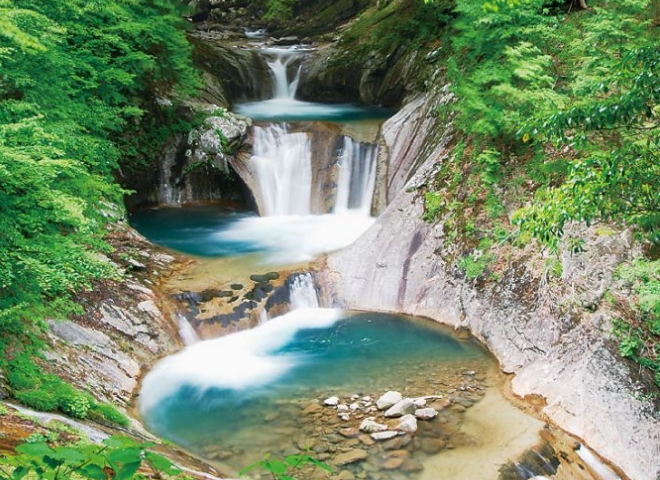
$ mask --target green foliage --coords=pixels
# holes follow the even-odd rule
[[[53,446],[43,441],[27,442],[16,447],[16,455],[0,455],[0,480],[40,479],[61,480],[77,479],[86,480],[106,480],[109,476],[108,472],[112,471],[112,478],[116,480],[144,479],[151,478],[137,472],[143,466],[148,466],[161,478],[174,476],[180,478],[181,470],[168,459],[152,451],[153,443],[139,443],[127,437],[114,436],[104,440],[103,445],[89,444],[81,444],[69,446]]]
[[[193,92],[199,82],[192,64],[179,3],[174,0],[133,0],[117,2],[66,0],[55,2],[35,2],[31,0],[0,0],[0,191],[0,368],[9,369],[10,383],[23,401],[39,409],[58,409],[75,416],[87,417],[93,404],[87,397],[64,391],[60,384],[30,370],[28,359],[43,345],[39,337],[44,328],[42,318],[64,316],[75,310],[70,300],[75,292],[90,288],[94,280],[118,278],[117,272],[98,255],[111,250],[103,240],[107,225],[123,215],[122,191],[113,181],[121,157],[131,160],[144,153],[134,141],[141,138],[153,152],[166,135],[162,124],[172,124],[176,106],[160,107],[157,98],[166,95],[185,95]]]
[[[294,476],[305,467],[314,466],[331,473],[333,469],[326,464],[306,454],[290,455],[281,460],[277,459],[273,459],[269,456],[242,469],[238,474],[242,476],[255,469],[262,469],[271,474],[274,480],[296,480]]]
[[[461,257],[458,261],[458,267],[465,272],[466,277],[471,280],[473,280],[479,277],[495,259],[494,255],[484,252],[483,250],[477,249],[471,254]]]
[[[384,2],[382,7],[369,10],[355,20],[344,33],[341,40],[342,45],[350,45],[351,52],[359,52],[358,55],[370,52],[374,49],[385,52],[400,48],[414,48],[437,43],[443,27],[449,23],[451,18],[451,0],[439,0],[435,2],[422,2],[418,0],[394,0],[388,2]]]
[[[617,272],[618,277],[637,293],[636,310],[636,317],[627,321],[619,320],[614,324],[614,333],[620,340],[620,352],[622,356],[634,360],[642,366],[654,372],[656,381],[660,387],[660,260],[652,261],[640,259],[633,263],[621,268]]]
[[[108,403],[91,402],[88,413],[88,418],[101,423],[108,422],[124,427],[128,427],[130,423],[129,419],[115,407]]]
[[[102,422],[108,422],[124,426],[129,424],[128,419],[115,408],[109,404],[96,402],[91,395],[78,389],[54,375],[44,374],[35,362],[33,357],[26,353],[7,362],[8,378],[9,384],[15,392],[16,399],[31,408],[41,411],[60,411],[72,417],[82,419],[88,418]]]
[[[263,18],[266,20],[277,20],[284,21],[291,20],[294,16],[294,11],[300,5],[300,0],[267,0],[266,5],[266,12]]]

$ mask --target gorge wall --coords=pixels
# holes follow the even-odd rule
[[[447,120],[428,115],[439,105],[452,99],[441,88],[426,95],[410,99],[398,114],[386,122],[382,130],[389,157],[386,174],[388,204],[374,226],[351,246],[330,255],[319,277],[328,305],[347,308],[397,312],[427,317],[460,328],[466,328],[496,356],[505,372],[515,374],[512,383],[514,393],[522,397],[542,397],[548,419],[584,442],[635,480],[652,480],[660,477],[660,425],[654,403],[642,397],[643,385],[637,381],[637,370],[621,358],[610,336],[613,314],[601,300],[604,292],[622,290],[612,275],[616,267],[635,256],[631,233],[574,226],[587,239],[583,253],[572,253],[566,249],[561,252],[562,276],[558,279],[549,279],[539,245],[533,244],[517,250],[497,249],[497,280],[485,278],[468,279],[455,260],[466,252],[446,237],[442,219],[431,224],[423,220],[425,186],[443,162],[452,162],[451,151],[447,149],[452,133]]]

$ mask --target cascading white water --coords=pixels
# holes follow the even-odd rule
[[[375,145],[357,142],[348,137],[344,138],[339,163],[337,201],[329,214],[312,214],[312,205],[325,205],[325,199],[312,197],[312,192],[323,189],[313,188],[312,181],[317,178],[326,185],[331,182],[327,169],[321,166],[316,171],[312,169],[313,153],[312,136],[305,132],[292,132],[287,123],[272,123],[254,126],[252,168],[259,191],[256,195],[261,217],[244,219],[217,235],[220,240],[255,245],[268,252],[267,264],[282,264],[309,261],[321,254],[345,247],[359,237],[374,221],[370,214],[375,181],[377,149]],[[331,119],[338,110],[324,105],[294,100],[300,74],[299,67],[294,79],[289,78],[292,63],[298,58],[299,52],[269,49],[264,53],[275,57],[269,62],[275,87],[274,99],[237,106],[240,113],[262,119],[291,111],[301,113],[313,109],[312,118]],[[318,117],[322,111],[329,112],[327,117]]]
[[[334,213],[339,214],[344,213],[350,210],[369,216],[370,214],[376,175],[377,145],[357,142],[350,137],[344,137],[344,147],[339,157],[339,173]]]
[[[275,53],[275,58],[271,61],[267,62],[272,74],[274,83],[274,99],[285,99],[294,100],[300,78],[301,66],[299,66],[292,81],[289,81],[288,74],[289,66],[299,57],[294,51],[288,50],[268,50]]]
[[[298,275],[294,278],[290,286],[290,304],[292,309],[309,308],[319,308],[319,302],[317,293],[312,275],[308,273]]]
[[[179,335],[185,346],[189,346],[197,343],[200,339],[196,332],[192,326],[186,318],[182,315],[178,315]]]
[[[290,133],[286,124],[274,124],[263,127],[254,126],[254,146],[252,159],[255,164],[262,200],[261,210],[265,216],[282,215],[306,215],[310,213],[310,202],[312,177],[311,162],[311,149],[308,136],[303,132]]]

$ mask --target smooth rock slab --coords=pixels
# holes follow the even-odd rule
[[[384,431],[380,432],[372,433],[371,436],[372,439],[378,441],[383,441],[391,439],[397,436],[399,432],[393,431]]]
[[[364,460],[368,457],[368,453],[364,450],[360,449],[354,449],[347,452],[338,455],[334,458],[333,463],[338,466],[350,464],[360,461]]]
[[[394,470],[399,468],[404,463],[404,459],[394,457],[396,458],[390,458],[383,462],[381,466],[384,470]]]
[[[413,400],[409,398],[405,398],[392,406],[385,412],[384,417],[391,418],[400,417],[407,414],[412,414],[417,408],[415,405]]]
[[[396,391],[389,391],[384,394],[377,400],[376,405],[379,410],[384,410],[389,408],[401,401],[403,399],[402,394]]]

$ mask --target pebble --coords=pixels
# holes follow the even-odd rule
[[[333,396],[324,400],[324,405],[329,406],[337,406],[339,403],[339,399],[337,396]]]
[[[433,408],[427,407],[429,408],[423,408],[415,410],[414,415],[417,418],[421,420],[430,420],[436,417],[438,414],[437,410]]]
[[[403,397],[400,392],[394,391],[389,391],[384,394],[376,401],[376,405],[379,410],[383,410],[387,409],[401,401]]]

